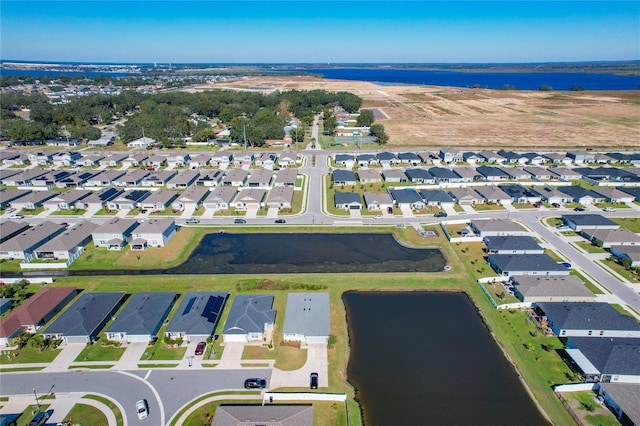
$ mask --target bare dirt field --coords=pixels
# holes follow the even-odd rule
[[[205,90],[213,88],[256,91],[266,93],[275,91],[323,89],[329,91],[349,91],[364,99],[363,107],[376,107],[389,118],[380,120],[390,137],[389,147],[407,146],[434,147],[496,148],[505,147],[545,150],[588,147],[624,150],[640,148],[640,91],[590,91],[578,92],[512,91],[409,85],[378,85],[371,82],[331,80],[302,76],[264,77],[260,76],[215,83],[194,90]]]

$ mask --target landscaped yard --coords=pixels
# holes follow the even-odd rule
[[[163,339],[158,339],[154,345],[147,348],[140,360],[182,360],[187,348],[186,346],[178,346],[174,344],[166,344]]]
[[[106,415],[99,410],[99,409],[87,404],[78,403],[72,407],[71,411],[66,415],[65,420],[69,421],[73,424],[81,424],[95,426],[109,426]]]
[[[585,241],[578,241],[574,243],[576,245],[588,253],[595,254],[607,253],[607,251],[606,250],[602,248],[592,244],[591,242]]]
[[[632,232],[636,233],[640,233],[640,221],[639,219],[634,217],[635,218],[609,218],[613,221],[617,223],[623,228],[630,230]]]
[[[613,414],[602,404],[596,400],[594,392],[588,391],[572,392],[562,393],[562,396],[576,416],[587,425],[600,426],[619,426],[620,424]]]
[[[126,349],[122,347],[106,346],[102,346],[100,342],[95,342],[97,343],[87,345],[74,361],[77,362],[100,361],[118,361]]]
[[[37,349],[27,346],[23,348],[15,350],[3,350],[0,354],[0,365],[9,364],[36,363],[45,363],[53,361],[61,351],[61,349],[56,349],[46,348],[41,352]]]

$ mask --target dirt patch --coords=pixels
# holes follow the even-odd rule
[[[269,93],[279,90],[304,90],[321,89],[329,91],[347,91],[362,97],[364,107],[381,109],[389,119],[380,119],[390,137],[389,147],[410,146],[432,147],[453,146],[476,149],[508,147],[538,149],[581,147],[629,149],[640,147],[640,91],[595,91],[573,92],[511,91],[407,85],[383,86],[368,82],[323,79],[305,76],[282,76],[278,77],[247,77],[232,81],[212,83],[192,90],[199,91],[213,88],[257,91]]]

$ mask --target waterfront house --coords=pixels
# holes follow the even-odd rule
[[[228,293],[224,292],[189,292],[184,295],[181,303],[165,330],[165,335],[172,339],[183,339],[188,342],[194,342],[205,341],[213,335],[228,297]]]
[[[226,343],[231,342],[240,342],[244,343],[257,342],[265,342],[268,334],[273,332],[276,315],[276,311],[272,308],[274,299],[274,295],[237,295],[234,300],[222,332],[223,341]]]
[[[511,277],[515,275],[536,275],[540,276],[561,275],[569,275],[569,269],[561,264],[559,264],[548,255],[544,254],[512,255],[510,254],[490,254],[488,257],[488,263],[499,275]]]
[[[90,221],[82,221],[66,229],[58,235],[40,246],[34,252],[37,259],[65,259],[72,262],[84,252],[84,248],[92,240],[92,232],[100,226]]]
[[[121,250],[131,239],[132,231],[140,224],[135,220],[115,217],[110,219],[92,232],[92,237],[95,247],[105,247],[110,250]]]
[[[596,296],[584,284],[581,279],[574,275],[556,276],[535,276],[527,275],[525,276],[513,276],[511,279],[514,284],[514,293],[517,298],[526,303],[553,302],[595,302]]]
[[[392,197],[387,193],[380,193],[364,192],[364,201],[368,211],[388,211],[388,209],[393,208],[394,203]]]
[[[288,293],[283,329],[283,337],[284,341],[297,341],[303,344],[326,344],[329,338],[330,332],[330,318],[329,293]]]
[[[44,221],[29,228],[7,240],[0,243],[0,259],[23,259],[28,262],[35,257],[35,251],[41,246],[66,230],[65,226],[48,221]]]
[[[334,203],[335,207],[339,209],[350,210],[361,210],[363,205],[360,194],[356,193],[336,191],[334,195]]]
[[[205,200],[203,204],[204,204],[205,209],[212,210],[227,210],[230,206],[237,193],[237,189],[234,187],[228,187],[222,186],[214,189]]]
[[[177,228],[175,220],[168,218],[163,218],[161,219],[149,219],[143,222],[133,229],[131,236],[130,246],[132,250],[144,250],[150,247],[164,247],[171,238],[175,235]]]
[[[266,204],[268,208],[287,209],[291,209],[293,200],[294,192],[294,188],[290,186],[279,186],[271,189],[267,195]]]
[[[168,315],[178,295],[173,292],[138,292],[133,295],[114,321],[106,331],[106,339],[113,341],[117,341],[130,343],[134,342],[147,343],[154,341],[165,319]]]
[[[558,337],[606,337],[640,338],[640,324],[632,317],[619,312],[608,303],[560,302],[539,302],[536,307],[536,311],[545,318],[548,326]]]

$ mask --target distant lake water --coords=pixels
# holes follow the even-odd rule
[[[79,76],[81,75],[90,78],[101,76],[122,77],[135,77],[141,75],[138,73],[132,73],[97,71],[56,71],[34,70],[27,70],[5,69],[0,69],[0,75],[5,76],[22,76],[39,77],[43,76],[52,77],[60,77],[62,74],[70,77]]]
[[[586,90],[640,90],[640,75],[634,76],[594,73],[546,72],[529,73],[525,72],[463,72],[407,69],[368,68],[296,68],[296,71],[302,71],[314,74],[321,74],[325,78],[331,79],[352,80],[376,82],[441,86],[470,87],[477,85],[482,88],[501,89],[508,85],[524,90],[536,90],[542,85],[549,85],[555,90],[569,90],[574,86],[581,86]]]
[[[547,423],[526,391],[516,372],[493,339],[470,299],[463,293],[431,292],[359,292],[351,291],[343,294],[347,315],[350,352],[347,370],[347,379],[357,390],[356,396],[363,411],[365,426],[418,425],[496,425],[541,426]]]

